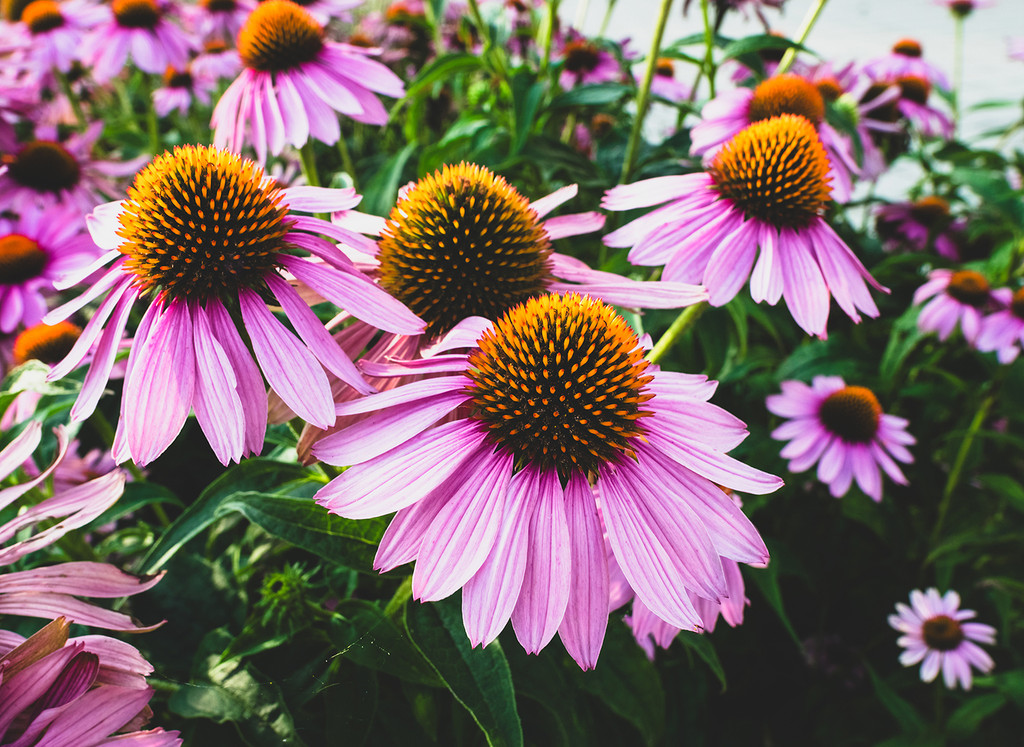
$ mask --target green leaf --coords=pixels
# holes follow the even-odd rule
[[[618,83],[601,83],[590,85],[578,86],[555,97],[548,108],[555,109],[578,106],[605,106],[615,103],[634,89],[630,86]]]
[[[514,690],[509,668],[501,647],[496,641],[481,649],[472,649],[463,624],[458,596],[435,603],[423,604],[413,603],[407,609],[406,623],[412,640],[454,696],[469,712],[492,747],[514,747],[523,745],[522,727],[516,707]]]
[[[604,705],[634,726],[642,737],[645,744],[652,745],[659,741],[665,729],[665,697],[659,675],[652,662],[648,660],[626,625],[621,623],[611,623],[608,627],[597,667],[591,672],[575,671],[573,677],[578,687],[598,698]]]
[[[1013,702],[1017,708],[1024,709],[1024,669],[1018,669],[1006,672],[1000,672],[989,677],[994,685],[1005,697]]]
[[[516,154],[520,152],[531,132],[545,88],[541,82],[533,80],[531,75],[523,74],[518,74],[512,79],[513,107],[515,118],[515,130],[511,153]]]
[[[710,637],[706,635],[684,630],[677,636],[677,640],[683,645],[698,655],[710,668],[721,684],[723,693],[727,687],[725,672]]]
[[[433,668],[409,637],[408,633],[400,628],[373,603],[361,600],[349,599],[341,602],[327,632],[332,643],[337,647],[339,655],[348,659],[357,665],[396,676],[405,681],[438,687],[443,685]]]
[[[155,504],[169,504],[181,507],[181,502],[174,493],[164,486],[150,482],[131,482],[126,484],[122,496],[118,499],[117,503],[98,517],[82,530],[86,531],[116,521],[148,505]]]
[[[981,485],[1007,500],[1008,503],[1018,511],[1024,513],[1024,488],[1019,481],[1008,475],[991,473],[981,475],[977,478]]]
[[[168,529],[160,539],[148,552],[141,565],[140,573],[153,573],[159,570],[189,541],[221,516],[218,510],[221,504],[238,493],[254,490],[265,490],[271,486],[282,486],[290,481],[309,480],[309,472],[299,465],[254,457],[228,469],[201,492],[199,497]]]
[[[476,71],[483,68],[483,61],[481,57],[475,54],[467,53],[456,53],[440,57],[424,66],[416,77],[409,85],[406,90],[405,100],[419,96],[436,83],[446,81],[459,74]]]
[[[768,34],[763,34],[742,38],[728,43],[723,50],[721,61],[735,58],[749,54],[754,54],[767,50],[786,50],[793,48],[799,51],[810,51],[801,44],[782,37]]]
[[[951,715],[947,724],[947,728],[951,735],[961,738],[971,737],[976,732],[983,721],[1001,709],[1007,702],[1006,698],[1000,693],[992,693],[988,694],[972,696],[970,700],[955,711]]]
[[[800,651],[803,647],[801,641],[785,611],[778,579],[779,564],[776,560],[769,563],[767,569],[760,569],[744,576],[751,579],[776,613],[783,626]]]
[[[332,514],[309,498],[297,498],[245,491],[225,500],[216,509],[217,518],[232,512],[239,513],[272,535],[330,561],[340,563],[356,570],[371,572],[373,559],[379,542],[389,522],[385,516],[358,521],[345,518]]]
[[[391,207],[395,203],[398,191],[402,183],[404,170],[408,162],[418,147],[418,143],[409,143],[400,151],[389,158],[382,167],[376,170],[364,188],[364,198],[360,209],[373,215],[387,215]]]
[[[887,684],[881,679],[870,665],[865,662],[864,665],[869,673],[876,696],[885,709],[895,718],[902,731],[910,733],[923,733],[928,726],[925,721],[912,705],[901,697]]]
[[[210,651],[200,663],[195,684],[182,686],[170,697],[169,706],[172,711],[187,718],[207,718],[219,723],[233,722],[247,745],[256,747],[286,745],[301,747],[306,744],[296,733],[295,725],[279,687],[262,675],[253,667],[236,660],[221,662],[219,654]],[[230,642],[231,635],[223,628],[212,632],[203,642],[204,650],[217,649]]]

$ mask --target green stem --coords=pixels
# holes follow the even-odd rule
[[[599,37],[604,37],[609,24],[612,13],[616,4],[616,0],[608,0],[606,11],[597,35]]]
[[[352,182],[352,186],[358,190],[358,182],[354,163],[350,153],[343,131],[338,139],[338,151],[342,160],[343,167],[350,176]]]
[[[960,100],[962,89],[964,50],[964,17],[958,14],[954,14],[954,46],[952,102],[954,129],[954,135],[960,126]]]
[[[715,82],[714,43],[715,33],[710,21],[709,8],[709,4],[708,0],[702,0],[701,6],[705,40],[705,59],[701,70],[708,76],[709,92],[710,98],[715,98]]]
[[[316,165],[316,160],[312,140],[308,140],[300,149],[300,160],[303,173],[309,185],[319,187],[321,184]]]
[[[387,617],[391,617],[401,609],[412,596],[412,577],[408,576],[403,581],[385,607],[384,614]]]
[[[556,22],[559,0],[549,0],[545,5],[545,12],[542,29],[543,37],[543,54],[540,64],[540,74],[544,75],[549,68],[553,45],[554,30]]]
[[[626,183],[634,166],[641,138],[642,128],[648,105],[651,84],[653,79],[669,12],[672,4],[672,0],[661,0],[659,15],[647,60],[643,80],[637,98],[637,109],[621,172],[620,183]]]
[[[669,328],[646,356],[650,362],[657,363],[680,338],[690,329],[709,306],[708,302],[703,301],[686,308],[680,313]]]
[[[423,4],[424,15],[427,21],[430,26],[436,55],[439,56],[443,54],[444,48],[444,40],[440,21],[437,17],[431,0],[426,0]]]
[[[827,0],[817,0],[805,17],[798,31],[797,37],[794,41],[801,45],[805,42],[827,2]],[[794,61],[797,53],[796,48],[790,47],[784,54],[775,75],[780,75],[786,72]]]
[[[146,100],[146,118],[150,152],[155,156],[161,151],[161,146],[159,132],[158,120],[153,99],[153,91],[148,75],[143,74],[142,78],[143,82],[142,88],[142,92]]]
[[[81,103],[73,92],[69,81],[66,75],[58,69],[54,68],[53,72],[56,79],[61,90],[68,100],[78,123],[80,130],[84,130],[87,126],[87,122],[83,111],[81,107]]]
[[[997,391],[994,385],[990,392],[981,403],[961,443],[947,479],[938,510],[938,516],[931,537],[930,545],[933,547],[937,545],[951,503],[952,497],[959,483],[968,454],[975,438],[988,415],[997,397]]]
[[[713,76],[716,69],[713,62],[713,48],[714,42],[721,28],[725,15],[720,4],[715,4],[715,18],[711,34],[708,36],[708,26],[706,13],[704,14],[705,36],[706,51],[705,54],[705,63],[699,66],[688,98],[689,103],[695,101],[698,91],[699,85],[707,71]],[[710,70],[706,70],[709,59],[711,63]],[[705,9],[702,3],[702,14]],[[712,81],[712,88],[715,86]]]

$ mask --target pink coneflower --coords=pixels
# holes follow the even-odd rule
[[[605,217],[593,212],[548,217],[550,213],[577,193],[577,185],[570,185],[532,203],[501,177],[480,165],[462,163],[445,167],[403,188],[387,220],[354,212],[335,215],[335,222],[352,234],[346,244],[363,249],[365,255],[351,255],[377,277],[382,287],[420,316],[428,324],[424,335],[413,338],[385,334],[362,358],[363,365],[391,356],[410,358],[469,316],[494,320],[519,303],[543,293],[577,291],[621,306],[647,308],[678,308],[707,299],[705,289],[681,283],[641,282],[594,270],[578,260],[552,250],[553,240],[594,232],[603,227]],[[357,322],[338,335],[357,352],[375,330]],[[306,428],[298,444],[301,457],[306,458],[310,444],[324,434]],[[379,244],[363,238],[357,231],[381,235]],[[357,393],[348,388],[336,392],[337,397],[353,398]],[[342,418],[335,428],[349,420]]]
[[[250,143],[263,163],[268,151],[277,156],[287,143],[300,148],[311,137],[326,143],[335,143],[341,137],[337,111],[359,122],[380,125],[387,121],[387,112],[375,93],[396,98],[404,96],[404,87],[400,79],[384,65],[369,58],[370,51],[359,47],[326,40],[323,28],[305,9],[289,0],[266,0],[253,11],[238,37],[238,50],[245,67],[242,73],[227,89],[216,106],[212,121],[215,145],[237,151]]]
[[[985,352],[996,351],[999,362],[1007,365],[1015,360],[1024,344],[1024,288],[1012,291],[1008,288],[1002,288],[991,291],[992,299],[1003,308],[982,319],[980,332],[975,341],[978,350]]]
[[[917,326],[922,332],[937,332],[941,341],[945,341],[959,324],[965,340],[973,346],[980,331],[983,311],[987,310],[993,302],[990,286],[986,278],[978,272],[971,270],[936,269],[929,273],[927,282],[916,290],[913,299],[913,304],[918,305],[931,298],[918,315]]]
[[[222,79],[236,77],[242,69],[242,63],[236,50],[220,40],[211,40],[204,43],[203,51],[195,57],[190,66],[194,75],[218,81]]]
[[[133,303],[146,295],[151,301],[139,325],[128,361],[114,452],[119,461],[129,457],[141,465],[152,461],[175,439],[191,409],[222,464],[261,450],[267,421],[267,400],[261,371],[294,413],[323,428],[336,418],[324,367],[361,392],[371,390],[282,272],[287,272],[331,302],[390,331],[408,334],[421,332],[424,324],[356,269],[325,236],[337,236],[338,231],[326,221],[290,214],[292,209],[316,212],[351,208],[360,200],[353,190],[331,190],[312,187],[279,188],[257,165],[234,154],[203,146],[185,146],[159,156],[138,174],[126,200],[98,208],[90,217],[90,231],[112,265],[87,292],[46,317],[49,322],[63,319],[99,295],[107,294],[68,357],[50,373],[56,379],[73,369],[95,343],[98,348],[71,416],[77,422],[92,413],[106,383]],[[263,296],[276,298],[298,335],[291,333],[267,308]],[[235,326],[234,308],[239,309],[258,367]]]
[[[42,319],[47,309],[46,297],[54,293],[54,282],[66,274],[87,266],[99,255],[99,250],[86,232],[80,213],[69,207],[56,207],[45,210],[26,204],[18,219],[12,220],[0,216],[0,332],[10,334],[20,325],[34,325]]]
[[[67,139],[60,140],[54,127],[36,127],[36,139],[17,145],[13,152],[0,154],[0,211],[7,209],[17,213],[27,210],[33,205],[44,207],[58,203],[74,207],[85,214],[118,192],[116,179],[135,172],[147,160],[145,156],[127,161],[102,161],[91,158],[91,149],[103,131],[103,122],[99,121],[91,124],[83,133],[70,135]]]
[[[815,84],[795,74],[788,73],[766,79],[753,89],[741,87],[722,94],[708,102],[701,110],[702,121],[691,130],[691,150],[693,154],[711,157],[727,142],[750,124],[785,114],[799,115],[808,120],[815,128],[828,157],[830,168],[829,177],[832,184],[833,198],[840,202],[848,202],[852,189],[852,175],[859,174],[859,168],[850,149],[850,143],[825,121],[825,99]]]
[[[948,78],[939,67],[924,59],[922,45],[914,39],[905,38],[897,42],[888,55],[868,61],[863,67],[864,72],[874,80],[891,83],[902,77],[921,77],[932,85],[948,90],[950,86]]]
[[[664,57],[657,60],[651,83],[651,93],[672,102],[680,102],[688,99],[691,92],[689,85],[675,78],[675,61],[670,58]]]
[[[886,250],[909,249],[913,251],[926,251],[931,250],[948,259],[957,260],[960,256],[955,236],[963,231],[965,223],[952,217],[948,200],[932,195],[910,202],[892,203],[876,208],[876,228]]]
[[[86,43],[83,55],[95,80],[103,84],[121,73],[130,58],[140,70],[153,74],[161,74],[169,67],[184,68],[188,63],[195,44],[191,36],[170,19],[173,13],[173,6],[163,0],[112,0],[106,21],[95,28]]]
[[[185,10],[190,26],[203,44],[211,42],[233,43],[248,17],[257,4],[251,0],[202,0],[196,5],[186,6]]]
[[[899,112],[927,137],[951,138],[954,132],[954,125],[952,119],[942,111],[928,104],[932,84],[922,76],[899,76],[894,82],[900,89],[900,96],[896,103]]]
[[[623,80],[625,73],[617,59],[596,41],[585,38],[577,31],[570,29],[566,39],[557,57],[562,64],[559,82],[562,88],[567,90],[579,85],[607,82],[617,82]]]
[[[716,386],[703,377],[652,370],[636,335],[621,317],[603,302],[573,293],[537,297],[513,308],[481,331],[477,319],[456,327],[437,351],[474,347],[472,354],[450,353],[423,360],[420,368],[439,375],[338,406],[339,414],[374,413],[315,447],[316,456],[332,464],[353,465],[316,494],[317,501],[334,513],[354,519],[397,513],[380,544],[374,567],[384,571],[414,560],[412,595],[424,601],[440,600],[463,588],[463,618],[472,645],[485,645],[497,636],[511,616],[515,634],[528,652],[539,652],[558,631],[569,653],[584,669],[595,666],[608,618],[609,588],[604,536],[594,490],[599,490],[609,545],[636,595],[660,618],[679,628],[697,629],[703,624],[686,590],[717,601],[728,593],[720,556],[747,563],[766,562],[769,554],[755,529],[715,483],[760,494],[777,490],[782,481],[725,455],[747,436],[742,422],[707,401]]]
[[[129,615],[102,608],[78,598],[117,598],[145,591],[157,583],[161,576],[141,579],[129,575],[108,564],[82,561],[0,573],[0,615],[12,615],[50,619],[61,614],[76,623],[113,630],[128,631],[152,630],[160,625],[144,626]],[[88,482],[50,495],[42,500],[27,501],[16,514],[0,527],[0,569],[8,566],[29,554],[57,541],[68,532],[85,526],[113,505],[122,494],[125,480],[123,471],[115,470]],[[17,437],[0,452],[0,480],[5,479],[32,456],[41,439],[41,424],[32,420]],[[34,477],[6,488],[0,495],[0,507],[8,508],[26,494],[44,484],[65,457],[68,447],[67,435],[63,427],[57,427],[57,453],[53,462]]]
[[[763,8],[770,7],[776,9],[782,9],[785,0],[715,0],[719,13],[729,10],[739,10],[743,12],[745,18],[749,18],[749,10],[753,9],[758,18],[767,30],[770,24],[763,11]],[[685,0],[683,7],[684,15],[688,10],[691,0]]]
[[[712,159],[706,173],[660,177],[614,188],[605,194],[602,205],[609,210],[625,210],[668,203],[604,237],[605,244],[615,247],[633,247],[628,259],[636,265],[665,265],[663,279],[706,285],[711,305],[719,307],[735,297],[749,276],[752,299],[774,305],[783,296],[797,324],[808,333],[825,336],[831,295],[852,319],[860,321],[859,310],[873,317],[879,315],[865,281],[880,289],[857,258],[821,217],[830,200],[829,161],[812,124],[802,116],[787,114],[752,124],[731,139]]]
[[[160,728],[138,731],[152,716],[148,703],[154,692],[145,680],[154,669],[133,646],[105,636],[96,635],[68,638],[70,621],[59,616],[27,639],[13,632],[0,630],[0,705],[0,742],[5,745],[70,745],[88,747],[123,743],[148,747],[176,747],[183,744],[176,731],[167,732]]]
[[[991,7],[995,4],[993,0],[934,0],[934,4],[947,7],[956,18],[964,18],[971,14],[974,10],[982,8]]]
[[[38,74],[47,75],[54,69],[67,74],[75,61],[81,59],[82,43],[87,32],[105,18],[103,8],[87,0],[65,0],[59,3],[54,0],[33,0],[22,11],[20,22],[10,29],[13,41],[22,43],[24,53],[35,66]]]
[[[331,21],[335,19],[346,21],[351,21],[352,14],[348,12],[363,4],[364,0],[292,0],[302,7],[320,24],[325,26]]]
[[[166,116],[176,109],[181,116],[187,115],[194,99],[204,106],[209,105],[212,91],[216,88],[216,79],[207,77],[196,72],[190,67],[181,70],[170,67],[164,74],[163,86],[152,91],[154,109],[159,116]]]
[[[965,691],[972,687],[972,667],[986,674],[995,666],[993,660],[977,643],[994,644],[997,630],[986,624],[964,621],[974,617],[977,612],[960,608],[960,596],[952,589],[942,595],[933,587],[923,592],[914,589],[910,594],[911,607],[901,603],[896,604],[897,614],[889,616],[888,621],[891,627],[903,634],[896,643],[906,649],[900,656],[900,663],[908,667],[923,661],[920,672],[921,681],[932,682],[941,670],[946,688],[953,689],[958,683]]]
[[[863,492],[877,502],[881,500],[882,484],[879,466],[898,484],[907,485],[907,480],[895,462],[911,463],[914,459],[906,447],[916,441],[906,430],[908,424],[905,419],[884,413],[874,393],[863,386],[847,386],[840,376],[816,376],[810,386],[794,380],[781,382],[782,394],[768,396],[766,403],[769,411],[788,420],[771,433],[773,439],[790,441],[779,454],[789,461],[788,469],[794,473],[803,472],[818,463],[817,478],[828,485],[832,496],[841,497],[847,493],[854,479]]]

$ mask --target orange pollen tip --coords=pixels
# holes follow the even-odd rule
[[[789,73],[765,80],[756,87],[749,105],[748,118],[749,122],[756,122],[784,114],[793,114],[803,116],[816,126],[824,119],[825,109],[824,98],[816,86],[802,77]]]
[[[26,25],[32,34],[40,34],[63,26],[65,22],[58,3],[53,0],[35,0],[26,6],[22,14],[21,19]]]

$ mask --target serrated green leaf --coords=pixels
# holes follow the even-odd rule
[[[523,735],[515,700],[515,694],[509,668],[500,644],[496,641],[481,649],[472,649],[464,627],[458,596],[440,602],[425,604],[412,603],[407,610],[406,620],[411,639],[428,661],[459,703],[467,709],[492,747],[522,747]]]

